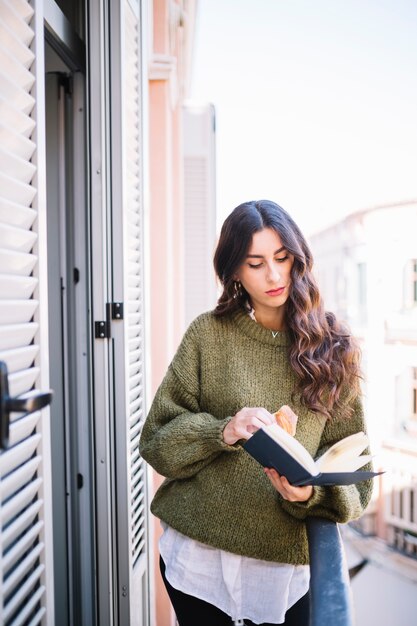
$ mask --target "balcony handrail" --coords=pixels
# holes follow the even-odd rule
[[[348,570],[340,532],[337,524],[324,518],[308,517],[307,522],[307,531],[310,561],[310,626],[353,626],[353,616],[352,601]]]

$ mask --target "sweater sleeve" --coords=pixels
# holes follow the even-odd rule
[[[155,396],[141,434],[139,448],[141,456],[159,473],[167,478],[180,479],[190,477],[210,463],[223,452],[236,452],[239,446],[229,446],[223,440],[222,433],[231,416],[222,419],[202,411],[199,404],[200,388],[200,372],[198,340],[199,340],[195,322],[187,331],[179,348]]]
[[[281,498],[282,508],[298,519],[304,519],[308,516],[324,517],[338,523],[346,523],[361,516],[364,512],[371,498],[373,486],[373,480],[369,479],[353,485],[341,486],[315,486],[311,498],[305,502],[290,502]],[[362,402],[360,397],[356,397],[352,403],[353,413],[350,418],[335,418],[326,422],[316,459],[320,457],[332,445],[343,438],[360,431],[367,432],[363,414]],[[372,464],[368,463],[361,469],[372,471]],[[369,448],[363,454],[369,454]]]

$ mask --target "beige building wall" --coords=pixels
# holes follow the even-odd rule
[[[415,590],[417,582],[417,524],[414,511],[417,484],[417,324],[417,200],[370,208],[353,214],[311,237],[316,272],[327,309],[333,311],[346,321],[361,344],[364,379],[364,404],[371,441],[375,467],[386,472],[375,481],[374,498],[363,518],[346,528],[346,545],[356,564],[366,558],[367,564],[353,581],[352,590],[357,626],[390,626],[395,623],[412,624],[415,620]]]

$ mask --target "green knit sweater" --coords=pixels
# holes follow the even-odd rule
[[[143,429],[140,442],[140,454],[155,470],[166,478],[152,501],[151,512],[178,531],[200,542],[231,552],[255,558],[283,563],[308,564],[308,551],[304,519],[308,516],[322,516],[338,522],[346,522],[362,515],[371,495],[372,481],[365,481],[351,486],[315,487],[312,497],[305,503],[292,503],[283,499],[274,488],[258,463],[238,444],[229,447],[222,439],[222,431],[232,416],[243,407],[263,407],[272,413],[285,404],[290,405],[298,416],[296,437],[314,457],[320,456],[330,445],[348,435],[365,429],[361,401],[356,397],[352,402],[354,412],[351,418],[327,420],[323,417],[313,413],[291,398],[296,381],[287,356],[289,335],[282,331],[274,338],[271,332],[258,324],[242,311],[229,318],[217,318],[211,313],[202,314],[190,325],[155,397]]]

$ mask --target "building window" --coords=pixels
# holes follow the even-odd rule
[[[367,267],[365,262],[361,262],[357,264],[358,303],[359,321],[365,324],[367,317],[367,274],[366,276]]]
[[[417,306],[417,258],[409,260],[406,264],[405,268],[404,283],[404,297],[405,299],[404,304],[406,309],[413,308]]]
[[[412,270],[411,274],[412,288],[412,297],[413,305],[417,305],[417,259],[413,259],[411,262],[411,266]]]

